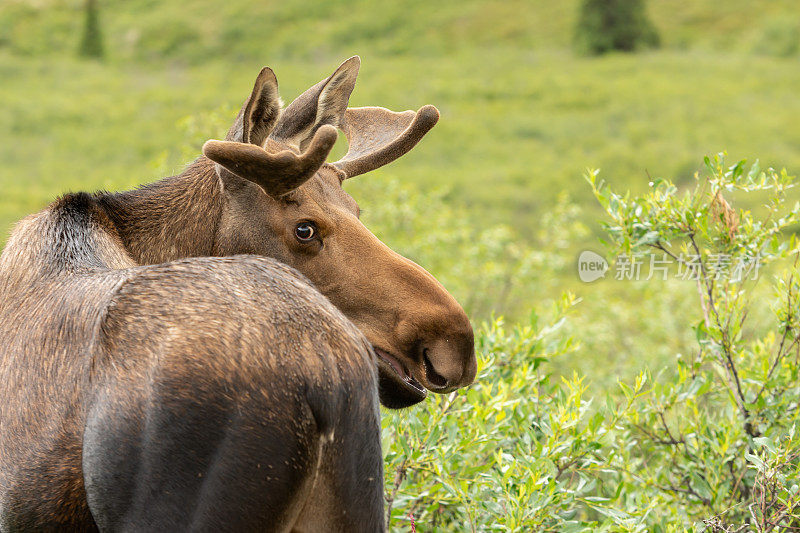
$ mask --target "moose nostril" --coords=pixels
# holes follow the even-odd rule
[[[428,347],[423,350],[423,359],[427,381],[436,388],[445,388],[448,384],[448,380],[437,372],[436,371],[428,356]]]

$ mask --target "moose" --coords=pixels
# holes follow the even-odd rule
[[[274,72],[264,68],[224,140],[206,141],[201,155],[181,173],[125,193],[69,193],[17,224],[0,256],[0,531],[190,530],[329,531],[380,531],[384,530],[379,405],[400,409],[424,400],[428,391],[446,393],[473,382],[476,372],[473,331],[465,311],[429,272],[388,248],[359,221],[359,205],[342,189],[343,181],[390,163],[409,151],[436,123],[440,115],[434,106],[399,113],[378,107],[348,108],[361,60],[355,55],[283,109]],[[340,161],[326,163],[339,129],[345,133],[349,149]]]

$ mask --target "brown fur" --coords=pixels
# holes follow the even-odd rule
[[[331,126],[343,127],[345,110],[359,64],[353,57],[329,77],[281,114],[274,73],[264,68],[220,152],[209,151],[216,163],[202,156],[181,174],[130,192],[68,195],[19,223],[0,257],[0,530],[181,529],[299,531],[382,531],[382,467],[377,397],[388,406],[402,407],[425,398],[423,386],[440,393],[472,382],[475,372],[472,330],[462,309],[428,272],[387,248],[358,221],[358,205],[341,189],[345,171],[318,159],[329,150]],[[388,120],[384,136],[400,156],[419,140],[419,129],[392,127]],[[293,235],[298,223],[314,223],[318,239],[302,243]],[[360,149],[360,169],[392,160]],[[270,137],[270,131],[293,131],[291,139]]]

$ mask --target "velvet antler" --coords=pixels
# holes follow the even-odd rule
[[[336,127],[340,128],[346,135],[349,145],[348,153],[333,165],[349,177],[357,176],[392,162],[409,151],[438,122],[439,112],[434,106],[426,105],[416,111],[395,112],[379,107],[347,108],[360,66],[360,57],[353,56],[341,64],[332,75],[311,87],[291,103],[282,113],[277,81],[272,70],[266,67],[260,72],[251,95],[240,112],[225,141],[210,140],[203,147],[203,154],[216,163],[220,178],[224,181],[234,175],[256,183],[270,196],[278,198],[297,188],[313,176],[324,163],[336,140]]]
[[[437,122],[439,118],[439,111],[433,105],[425,105],[417,111],[394,112],[380,107],[347,108],[341,129],[345,132],[349,145],[348,153],[333,165],[341,170],[349,177],[360,175],[392,162],[412,149]]]
[[[423,106],[418,112],[408,111],[398,113],[379,107],[348,108],[349,98],[354,88],[360,65],[360,57],[353,56],[341,64],[332,75],[311,87],[296,99],[285,109],[281,118],[269,137],[304,149],[310,137],[323,123],[338,127],[346,134],[350,149],[343,159],[333,164],[349,177],[362,174],[391,162],[408,152],[438,121],[439,113],[432,105]]]
[[[231,173],[258,184],[270,196],[278,198],[295,189],[311,178],[324,163],[337,138],[336,128],[330,125],[322,125],[316,132],[306,150],[301,155],[287,149],[274,153],[254,144],[226,141],[210,140],[205,143],[202,149],[204,155]]]

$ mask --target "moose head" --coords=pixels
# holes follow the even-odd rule
[[[434,106],[399,113],[378,107],[347,108],[361,62],[357,55],[344,62],[330,77],[318,82],[283,110],[274,71],[265,67],[257,77],[255,85],[224,141],[210,140],[203,147],[203,154],[213,162],[222,187],[223,210],[215,240],[215,256],[248,253],[270,256],[299,270],[363,332],[377,354],[381,401],[386,407],[401,408],[423,401],[428,391],[446,393],[473,382],[476,372],[473,330],[464,310],[428,271],[387,247],[360,222],[358,205],[342,188],[344,181],[392,162],[409,151],[436,123],[440,115]],[[326,163],[327,157],[337,139],[337,128],[345,133],[350,147],[341,161]]]

